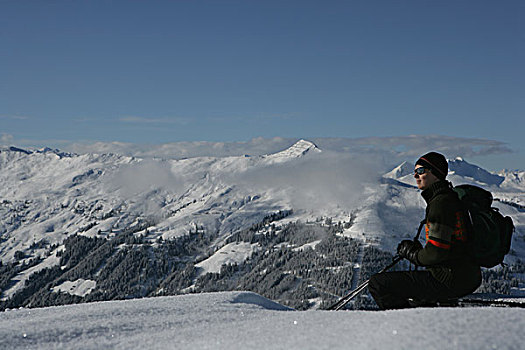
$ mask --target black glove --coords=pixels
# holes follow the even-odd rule
[[[419,241],[408,240],[404,240],[397,246],[397,253],[399,257],[408,259],[411,262],[416,265],[421,265],[417,258],[418,253],[423,247]]]

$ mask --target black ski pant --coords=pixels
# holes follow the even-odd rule
[[[373,275],[369,280],[368,287],[370,293],[376,302],[380,309],[396,309],[412,307],[415,303],[409,302],[409,298],[420,305],[435,303],[438,301],[453,298],[459,295],[434,278],[430,272],[422,270],[423,271],[405,271],[387,272]]]

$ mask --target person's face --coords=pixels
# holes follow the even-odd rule
[[[423,168],[424,167],[418,164],[415,168],[415,172],[414,176],[416,180],[417,187],[422,190],[423,190],[427,189],[430,185],[440,180],[434,175],[433,175],[429,169],[424,169],[424,173],[420,174],[417,172],[419,168]]]

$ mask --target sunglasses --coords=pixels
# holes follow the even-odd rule
[[[418,167],[420,168],[417,168],[413,171],[415,171],[415,174],[420,175],[421,175],[427,172],[428,169],[427,169],[423,167]]]

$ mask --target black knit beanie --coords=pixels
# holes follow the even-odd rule
[[[448,164],[446,159],[443,155],[436,152],[429,152],[418,159],[415,165],[420,165],[427,169],[431,169],[432,173],[439,179],[444,180],[448,173]]]

